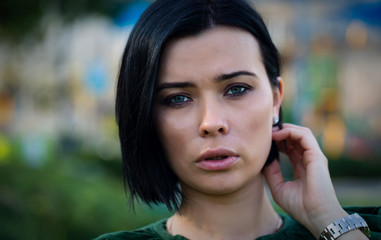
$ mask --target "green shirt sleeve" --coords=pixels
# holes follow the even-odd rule
[[[360,216],[364,218],[364,219],[367,223],[370,229],[370,235],[371,233],[370,239],[373,240],[381,240],[381,206],[377,207],[344,207],[344,211],[345,210],[350,214],[356,213],[357,212]]]

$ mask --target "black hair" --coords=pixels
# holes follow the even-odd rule
[[[208,29],[218,26],[236,27],[251,33],[259,43],[262,58],[270,83],[274,87],[278,87],[277,77],[280,76],[280,62],[278,52],[272,41],[265,25],[260,15],[244,0],[157,0],[147,8],[134,27],[127,42],[122,59],[117,86],[116,99],[116,116],[119,127],[119,134],[122,154],[123,176],[125,187],[129,190],[131,199],[141,200],[149,205],[163,203],[171,210],[178,210],[182,197],[178,182],[178,178],[171,169],[158,136],[153,112],[154,108],[161,55],[166,43],[170,40],[181,37],[196,35]],[[266,165],[279,155],[274,141]]]

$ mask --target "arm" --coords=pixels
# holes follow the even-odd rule
[[[327,159],[321,150],[311,131],[306,128],[290,124],[284,124],[284,129],[273,131],[273,140],[277,142],[281,151],[287,154],[292,164],[294,173],[294,180],[285,182],[282,174],[280,170],[279,163],[275,161],[264,169],[264,173],[275,202],[300,223],[305,226],[318,240],[323,229],[329,224],[339,219],[348,215],[343,209],[338,201],[330,178]],[[340,240],[353,239],[359,240],[368,239],[360,230],[355,230],[344,234],[339,238]],[[282,142],[287,141],[287,150]]]

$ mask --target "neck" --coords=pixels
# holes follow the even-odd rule
[[[264,187],[264,180],[262,174],[245,187],[236,192],[224,195],[209,195],[189,190],[186,191],[186,200],[183,201],[179,212],[170,218],[167,223],[167,229],[173,235],[181,235],[191,239],[254,239],[260,236],[275,232],[279,224],[279,217],[275,212],[269,200]]]

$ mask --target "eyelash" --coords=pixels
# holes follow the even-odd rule
[[[186,94],[176,93],[177,94],[170,95],[163,99],[162,103],[167,106],[177,108],[179,108],[192,101],[192,99],[188,96]],[[224,96],[231,97],[233,98],[241,96],[247,93],[248,91],[253,89],[253,87],[247,85],[239,84],[235,84],[233,85],[229,85],[227,86],[225,91]],[[241,91],[238,93],[227,93],[233,89],[234,88],[240,88]],[[179,97],[186,100],[178,102],[172,102]]]
[[[184,94],[172,94],[174,95],[170,95],[163,99],[163,101],[162,101],[164,105],[172,107],[180,107],[189,102],[192,101],[190,97],[189,97]],[[172,102],[176,97],[180,97],[188,99],[189,100],[178,102]]]
[[[252,90],[252,87],[248,85],[244,84],[234,84],[232,85],[228,85],[225,92],[224,96],[234,97],[238,97],[247,93],[247,91]],[[227,93],[233,89],[234,88],[241,88],[239,89],[243,90],[238,93],[233,93],[229,94]]]

